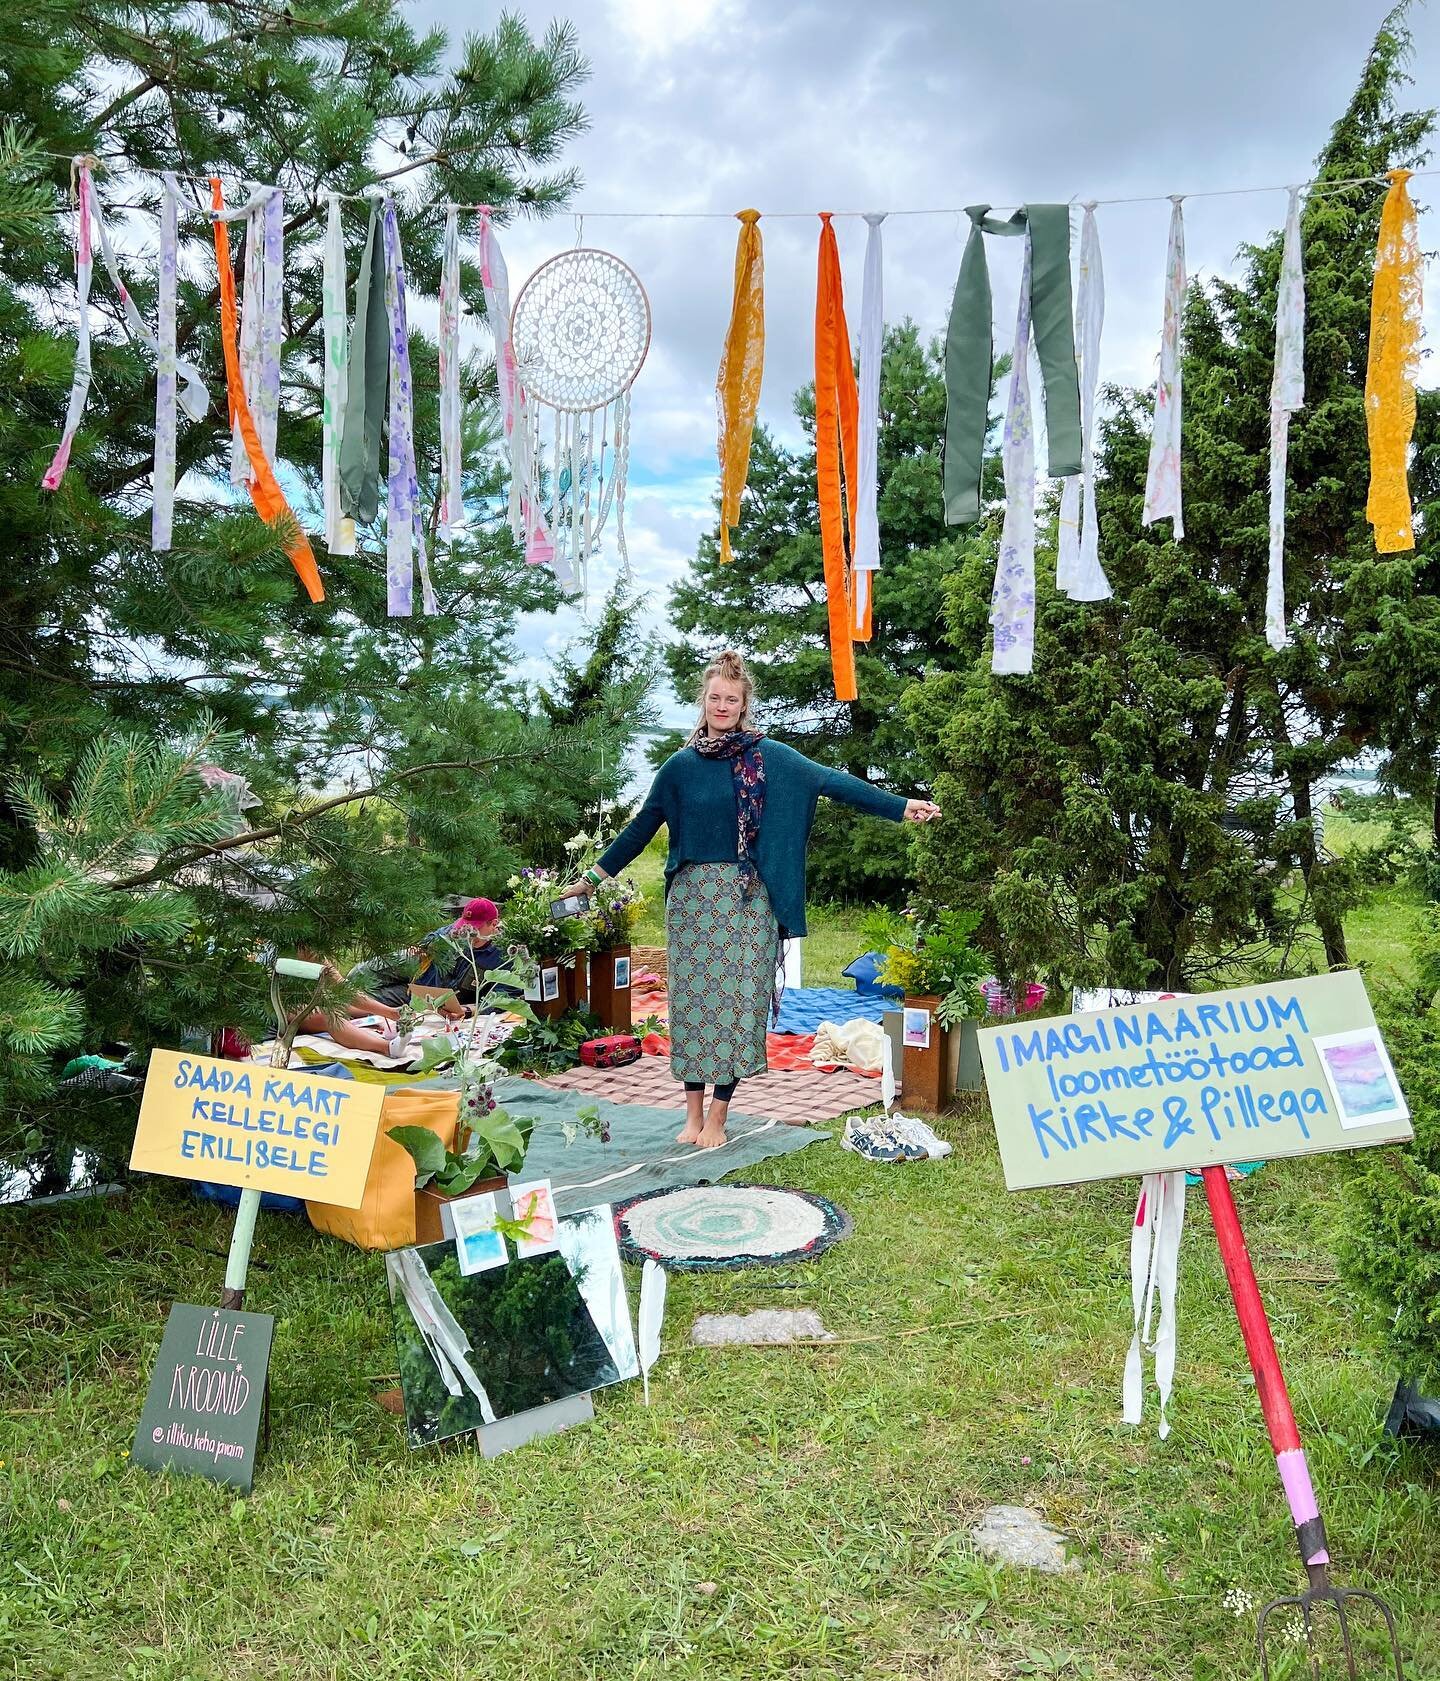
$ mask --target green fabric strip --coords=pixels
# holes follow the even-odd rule
[[[1030,232],[1032,243],[1031,309],[1045,393],[1049,473],[1056,478],[1080,472],[1079,386],[1073,334],[1073,309],[1069,262],[1069,205],[1027,205],[1007,217],[992,217],[984,204],[967,207],[971,228],[963,254],[946,335],[945,366],[947,404],[943,486],[946,522],[958,525],[973,524],[980,516],[980,482],[993,382],[992,304],[984,235],[1015,236]]]
[[[1070,207],[1066,204],[1043,204],[1026,206],[1031,238],[1032,266],[1031,298],[1033,330],[1044,387],[1049,474],[1053,479],[1071,476],[1081,472],[1081,444],[1079,384],[1074,338],[1074,314],[1070,261]]]
[[[378,206],[373,204],[357,281],[354,323],[351,337],[347,396],[341,436],[339,466],[339,499],[342,514],[363,524],[373,523],[378,513],[380,446],[387,399],[389,354],[382,225]]]

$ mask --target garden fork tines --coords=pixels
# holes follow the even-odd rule
[[[1386,1681],[1405,1681],[1402,1657],[1393,1614],[1384,1600],[1369,1590],[1338,1587],[1329,1578],[1330,1557],[1323,1525],[1278,1357],[1224,1166],[1210,1166],[1202,1170],[1205,1188],[1222,1257],[1279,1472],[1295,1526],[1296,1537],[1310,1583],[1302,1594],[1278,1598],[1263,1608],[1258,1621],[1257,1636],[1263,1681],[1282,1675],[1284,1668],[1272,1668],[1266,1635],[1294,1640],[1298,1633],[1276,1615],[1288,1609],[1298,1621],[1306,1651],[1311,1681],[1328,1681],[1341,1672],[1323,1669],[1316,1641],[1315,1610],[1321,1606],[1333,1607],[1345,1662],[1344,1681],[1376,1681],[1374,1670],[1367,1677],[1357,1665],[1349,1607],[1362,1602],[1379,1609],[1388,1635],[1389,1663],[1384,1666]]]

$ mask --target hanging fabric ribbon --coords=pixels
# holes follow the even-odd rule
[[[1266,639],[1277,651],[1288,643],[1285,619],[1283,565],[1289,423],[1293,411],[1304,405],[1303,357],[1305,301],[1298,188],[1291,188],[1283,237],[1281,266],[1277,294],[1275,361],[1270,398],[1270,476],[1269,543],[1266,600]]]
[[[763,254],[758,210],[748,209],[737,214],[741,225],[736,252],[732,309],[717,380],[717,403],[719,419],[718,451],[720,470],[720,559],[723,564],[732,561],[730,530],[739,524],[741,498],[748,473],[749,458],[763,375],[764,343]]]
[[[457,207],[447,206],[439,297],[438,370],[441,459],[440,500],[438,526],[440,537],[449,542],[453,528],[463,521],[461,396],[460,391],[460,263]]]
[[[1029,382],[1029,350],[1032,326],[1031,315],[1032,242],[1027,237],[1022,271],[1003,444],[1003,462],[1006,501],[992,597],[991,620],[993,631],[992,671],[997,674],[1027,674],[1032,671],[1035,611],[1035,465],[1033,419]]]
[[[359,524],[371,525],[377,516],[379,504],[378,481],[381,437],[384,424],[389,360],[389,340],[385,291],[385,261],[379,200],[373,201],[357,281],[344,399],[339,461],[339,506],[343,515]]]
[[[387,546],[387,612],[392,616],[409,616],[413,607],[413,580],[417,562],[421,581],[423,611],[433,615],[437,609],[430,576],[419,497],[414,438],[412,374],[408,340],[405,275],[394,198],[384,201],[383,226],[386,273],[385,295],[389,319],[389,374]]]
[[[1029,308],[1045,391],[1049,474],[1059,479],[1081,472],[1079,381],[1075,352],[1069,252],[1069,205],[1026,205],[1007,218],[990,217],[990,205],[967,206],[971,226],[960,267],[946,335],[945,368],[947,407],[944,464],[944,499],[947,524],[973,524],[980,516],[980,483],[993,379],[993,335],[991,293],[984,235],[1030,236]]]
[[[238,321],[238,356],[245,399],[263,449],[266,433],[259,423],[261,346],[264,312],[264,210],[271,188],[260,185],[243,205],[220,213],[223,221],[244,221],[243,286],[237,299]],[[237,488],[244,488],[252,477],[249,452],[237,422],[232,428],[230,481]],[[274,457],[267,449],[266,456],[273,466]]]
[[[287,552],[313,603],[324,599],[324,590],[309,543],[289,507],[262,446],[245,394],[237,347],[237,310],[222,186],[219,177],[211,177],[213,229],[221,296],[221,338],[227,378],[227,391],[232,428],[238,429],[245,443],[251,472],[247,482],[249,493],[258,514],[267,524],[280,525],[285,531]]]
[[[61,441],[50,466],[42,478],[42,488],[53,491],[58,488],[67,469],[74,439],[82,417],[91,379],[91,349],[89,302],[93,272],[92,232],[91,227],[92,159],[78,158],[72,166],[72,182],[76,196],[75,225],[75,255],[78,322],[76,358]]]
[[[1167,516],[1172,519],[1173,540],[1184,539],[1181,486],[1181,434],[1182,430],[1181,341],[1186,278],[1182,197],[1173,195],[1168,241],[1161,350],[1154,406],[1154,418],[1142,518],[1147,525]]]
[[[530,429],[527,398],[519,377],[512,339],[510,291],[507,266],[494,227],[491,206],[479,207],[479,255],[487,318],[492,332],[502,425],[510,466],[509,520],[513,534],[522,546],[527,563],[555,565],[555,547],[539,498],[522,498],[521,488],[530,479],[529,458]],[[574,580],[567,567],[559,581],[567,585]]]
[[[152,549],[158,553],[170,550],[172,542],[178,423],[177,408],[177,377],[178,183],[173,172],[164,172],[161,205],[157,304],[156,359],[157,368],[152,520]]]
[[[1075,338],[1080,367],[1081,472],[1064,480],[1060,510],[1057,561],[1057,589],[1073,599],[1090,602],[1108,599],[1112,592],[1099,559],[1093,449],[1093,438],[1101,337],[1104,317],[1104,280],[1094,202],[1085,204],[1079,254]]]
[[[857,485],[858,395],[843,302],[843,292],[837,242],[829,212],[823,212],[818,261],[815,338],[815,426],[818,498],[831,658],[836,700],[851,701],[857,698],[846,549],[846,526],[841,494],[841,463],[842,453],[850,533],[854,533]]]
[[[1414,208],[1408,195],[1409,170],[1397,169],[1388,173],[1389,189],[1382,207],[1373,284],[1365,400],[1370,453],[1370,481],[1366,515],[1373,528],[1378,553],[1402,552],[1415,548],[1406,459],[1416,416],[1415,386],[1421,333],[1423,268]]]
[[[1166,1438],[1170,1428],[1166,1411],[1172,1390],[1177,1347],[1176,1298],[1179,1247],[1183,1228],[1186,1187],[1184,1171],[1144,1175],[1131,1235],[1131,1263],[1133,1334],[1126,1361],[1122,1389],[1122,1417],[1126,1424],[1139,1425],[1143,1411],[1143,1348],[1150,1348],[1155,1360],[1155,1377],[1160,1399],[1159,1437]],[[1158,1296],[1159,1317],[1152,1341],[1153,1310]]]
[[[342,514],[340,502],[340,465],[341,429],[347,392],[346,278],[340,198],[336,192],[330,192],[322,265],[322,326],[324,350],[322,433],[322,488],[325,541],[332,555],[354,555],[356,546],[356,524]]]
[[[873,574],[880,566],[878,519],[878,442],[881,368],[883,353],[883,262],[882,225],[886,213],[868,213],[859,345],[859,431],[855,525],[852,532],[852,636],[859,642],[871,641],[873,606],[872,596]]]

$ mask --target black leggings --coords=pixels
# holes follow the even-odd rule
[[[730,1103],[739,1080],[733,1080],[724,1084],[715,1084],[713,1088],[713,1096],[715,1101],[726,1104]],[[698,1091],[703,1093],[705,1089],[705,1082],[685,1081],[685,1088],[686,1092]]]

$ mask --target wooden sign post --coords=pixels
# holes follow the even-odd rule
[[[1230,1162],[1382,1145],[1414,1137],[1407,1110],[1358,973],[1339,973],[1170,999],[981,1030],[981,1055],[1008,1189],[1193,1170],[1202,1175],[1218,1243],[1309,1584],[1304,1594],[1275,1602],[1261,1614],[1259,1634],[1263,1658],[1266,1618],[1278,1607],[1296,1607],[1309,1643],[1312,1606],[1324,1602],[1337,1611],[1352,1676],[1355,1672],[1345,1607],[1366,1598],[1382,1610],[1400,1675],[1392,1612],[1375,1595],[1331,1584],[1326,1533],[1225,1167]]]

